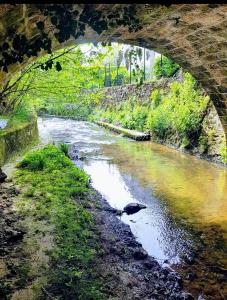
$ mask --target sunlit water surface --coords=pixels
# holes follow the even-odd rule
[[[39,129],[41,138],[46,140],[50,137],[57,143],[64,142],[70,144],[76,144],[78,149],[86,159],[77,163],[91,176],[93,186],[107,199],[111,206],[120,209],[132,201],[145,204],[147,208],[133,215],[121,217],[122,221],[130,225],[132,231],[147,252],[154,257],[161,263],[167,260],[171,264],[180,264],[182,256],[189,255],[195,242],[195,230],[202,231],[207,228],[215,228],[223,240],[217,251],[218,255],[215,259],[219,260],[222,268],[226,268],[227,215],[227,170],[196,158],[190,155],[183,154],[167,147],[151,142],[136,142],[110,132],[92,123],[54,118],[39,118]]]

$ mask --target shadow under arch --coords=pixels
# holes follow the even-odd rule
[[[33,60],[47,52],[51,52],[67,46],[73,43],[81,43],[98,41],[103,42],[111,41],[146,47],[166,55],[192,74],[208,93],[216,109],[221,121],[225,134],[227,134],[227,44],[226,40],[227,24],[227,4],[177,4],[173,5],[149,4],[0,4],[0,11],[0,69],[0,87],[2,88],[11,77]]]

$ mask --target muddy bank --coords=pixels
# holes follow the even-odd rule
[[[183,281],[177,273],[165,266],[161,267],[154,259],[147,255],[146,251],[142,248],[141,244],[136,241],[128,225],[122,223],[108,203],[98,192],[91,188],[89,197],[89,201],[85,203],[86,209],[95,215],[96,223],[94,230],[98,230],[100,235],[100,242],[101,246],[97,256],[96,267],[100,280],[109,299],[120,299],[124,300],[139,299],[149,300],[154,299],[194,299],[191,295],[183,291]],[[28,249],[28,245],[35,240],[37,244],[41,244],[50,234],[42,228],[22,228],[21,221],[31,220],[32,216],[19,216],[13,203],[17,202],[20,192],[11,181],[0,185],[1,204],[1,238],[0,259],[1,263],[0,284],[0,291],[1,299],[49,299],[52,291],[58,286],[57,282],[53,285],[46,288],[45,281],[39,280],[39,276],[43,276],[42,271],[34,273],[32,269],[39,269],[40,261],[43,261],[42,255],[37,255],[35,246]],[[39,282],[39,288],[36,290],[30,287],[35,282]],[[62,299],[70,299],[66,297],[62,296]],[[38,234],[42,231],[42,237]]]
[[[97,265],[101,277],[105,285],[110,292],[110,296],[123,300],[136,299],[152,300],[153,299],[195,299],[188,293],[183,291],[183,282],[180,276],[173,270],[166,265],[160,266],[157,261],[147,254],[147,252],[143,249],[141,244],[137,242],[131,231],[129,225],[125,224],[117,217],[115,212],[103,197],[97,192],[95,192],[95,198],[100,202],[100,208],[93,209],[97,222],[98,227],[100,231],[101,243],[103,247],[103,252]]]
[[[13,293],[14,290],[20,288],[23,280],[23,274],[19,268],[23,263],[24,259],[23,258],[21,246],[23,238],[26,233],[24,229],[19,223],[20,219],[19,215],[16,213],[14,205],[14,200],[17,196],[19,194],[19,190],[14,186],[12,182],[6,182],[0,184],[0,300],[9,299],[8,296]]]

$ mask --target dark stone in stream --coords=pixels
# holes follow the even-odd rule
[[[132,214],[136,213],[142,209],[145,209],[146,207],[146,206],[139,203],[130,203],[124,207],[123,212],[124,212],[129,215]]]
[[[157,267],[158,267],[158,262],[157,262],[153,260],[154,261],[149,260],[147,261],[146,261],[142,264],[148,269],[153,269]]]
[[[2,170],[0,167],[0,183],[2,183],[6,180],[7,176]]]
[[[133,257],[137,260],[142,260],[147,258],[148,257],[148,253],[142,248],[139,248],[135,249],[133,253]]]
[[[186,263],[190,265],[194,264],[195,260],[195,254],[193,253],[189,254],[185,254],[180,257],[186,262]]]
[[[77,161],[75,160],[80,160],[82,161],[86,159],[88,157],[84,156],[80,156],[80,153],[78,149],[77,150],[77,146],[76,144],[72,144],[69,149],[68,154],[69,158],[72,160]]]
[[[142,244],[137,241],[130,238],[130,239],[127,240],[127,245],[130,247],[134,247],[132,248],[138,247],[142,247]]]
[[[79,156],[79,158],[78,159],[82,161],[84,161],[86,158],[86,156]]]

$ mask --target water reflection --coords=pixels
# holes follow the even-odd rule
[[[157,258],[161,262],[167,259],[171,263],[180,263],[182,255],[190,255],[194,244],[198,248],[197,259],[192,267],[198,278],[194,284],[189,283],[189,287],[195,289],[195,295],[201,287],[209,293],[213,288],[215,296],[208,299],[224,299],[226,291],[225,281],[221,274],[216,275],[212,272],[217,267],[221,270],[227,269],[227,170],[196,158],[190,155],[183,154],[167,147],[150,142],[136,142],[122,137],[88,122],[80,122],[55,118],[38,120],[44,129],[41,134],[44,138],[48,133],[55,142],[75,143],[81,152],[87,159],[79,163],[91,177],[93,186],[106,198],[113,207],[121,209],[130,202],[140,202],[147,205],[147,209],[141,211],[134,215],[123,215],[122,220],[129,224],[134,234],[149,254]],[[189,272],[191,267],[184,269]]]
[[[117,165],[106,161],[101,161],[91,160],[84,164],[84,168],[87,173],[91,175],[93,185],[108,201],[113,208],[121,209],[130,202],[138,202],[146,204],[147,208],[133,215],[124,215],[120,218],[126,223],[129,224],[134,234],[138,240],[149,253],[160,261],[168,260],[173,263],[179,262],[179,256],[187,251],[187,244],[189,241],[189,234],[185,240],[186,235],[185,231],[179,229],[173,226],[160,201],[152,195],[152,190],[149,188],[142,188],[137,180],[128,174],[120,173]]]
[[[133,176],[137,178],[143,187],[152,187],[153,195],[157,197],[164,195],[165,199],[174,211],[178,214],[188,218],[193,222],[206,223],[217,223],[227,232],[227,169],[217,167],[205,161],[199,160],[192,156],[183,154],[168,148],[151,142],[137,143],[131,143],[129,144],[120,142],[110,147],[106,146],[103,150],[105,155],[113,155],[114,151],[118,156],[114,161],[119,167],[122,172],[130,173],[133,169]]]

